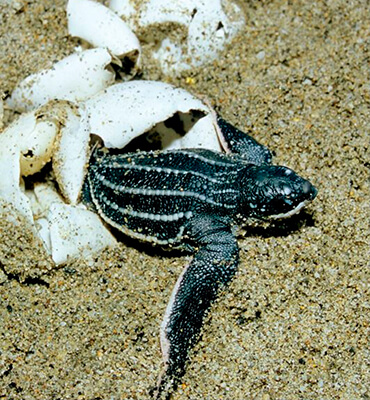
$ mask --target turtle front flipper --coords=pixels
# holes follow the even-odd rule
[[[159,380],[155,399],[168,399],[172,391],[176,388],[180,378],[184,375],[189,353],[199,337],[205,315],[220,291],[233,277],[237,269],[239,254],[236,240],[229,227],[221,221],[213,220],[209,218],[204,218],[195,220],[192,228],[195,242],[199,246],[199,250],[189,265],[184,269],[175,286],[165,314],[161,329],[161,344],[165,365],[165,369]]]
[[[227,153],[234,153],[239,155],[242,159],[248,163],[258,165],[270,164],[272,160],[272,155],[268,148],[260,144],[253,138],[244,132],[238,129],[219,116],[217,116],[217,123],[220,131],[219,133],[222,146]]]

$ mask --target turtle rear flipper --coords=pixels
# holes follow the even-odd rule
[[[157,389],[154,396],[155,400],[169,399],[171,393],[177,386],[185,372],[186,364],[189,357],[189,353],[196,343],[200,334],[204,319],[207,314],[212,303],[217,297],[220,292],[231,280],[236,273],[239,257],[239,251],[236,239],[229,227],[224,221],[207,217],[202,217],[193,221],[189,234],[199,248],[190,264],[184,269],[175,286],[165,314],[161,329],[161,343],[162,351],[165,361],[165,368],[159,379]]]
[[[268,148],[258,142],[250,136],[229,123],[219,116],[217,116],[217,122],[219,129],[220,141],[226,153],[234,153],[239,155],[242,159],[248,163],[258,165],[271,164],[272,159],[272,155]]]

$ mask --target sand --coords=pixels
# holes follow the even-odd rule
[[[143,77],[168,81],[209,99],[222,116],[270,147],[275,155],[275,163],[289,166],[314,183],[320,191],[318,197],[304,212],[286,221],[259,227],[246,227],[239,237],[241,259],[239,272],[229,288],[214,305],[205,325],[202,339],[195,349],[182,384],[173,399],[358,400],[370,399],[370,313],[369,154],[370,89],[369,78],[370,41],[370,7],[368,1],[240,1],[247,22],[244,30],[216,62],[176,78],[165,77],[149,60],[144,65]],[[144,251],[138,243],[126,242],[89,260],[81,260],[57,269],[46,258],[40,245],[20,224],[10,224],[2,217],[0,226],[0,398],[16,400],[76,399],[87,400],[148,399],[161,367],[159,327],[172,287],[189,257],[176,254]],[[0,90],[8,93],[18,81],[71,53],[76,42],[67,37],[64,1],[13,2],[2,0],[0,30]],[[15,117],[7,112],[7,120]]]

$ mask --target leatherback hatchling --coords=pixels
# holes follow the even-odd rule
[[[97,148],[93,151],[83,189],[84,202],[96,211],[104,221],[132,237],[145,241],[194,251],[194,258],[181,274],[176,284],[167,307],[161,329],[161,344],[166,368],[159,381],[155,398],[167,397],[169,392],[177,385],[184,372],[189,352],[199,336],[204,318],[212,302],[223,287],[230,282],[238,267],[239,251],[234,227],[250,219],[281,218],[291,216],[316,197],[317,190],[312,184],[287,167],[271,165],[271,154],[268,149],[257,142],[219,117],[218,122],[222,135],[222,142],[227,154],[204,149],[187,149],[128,153],[124,154],[109,154],[106,149]]]

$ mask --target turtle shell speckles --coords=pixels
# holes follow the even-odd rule
[[[239,251],[233,227],[250,218],[285,218],[295,213],[316,197],[317,191],[313,185],[288,168],[271,165],[271,153],[252,138],[233,127],[224,120],[218,120],[228,154],[202,149],[189,149],[123,154],[111,154],[105,149],[97,148],[93,151],[83,189],[83,201],[100,215],[103,220],[131,237],[161,245],[172,246],[194,250],[194,258],[184,270],[175,286],[163,320],[161,331],[161,343],[165,364],[165,369],[159,380],[155,398],[167,397],[184,373],[189,352],[199,335],[205,315],[221,288],[228,284],[237,270]]]

